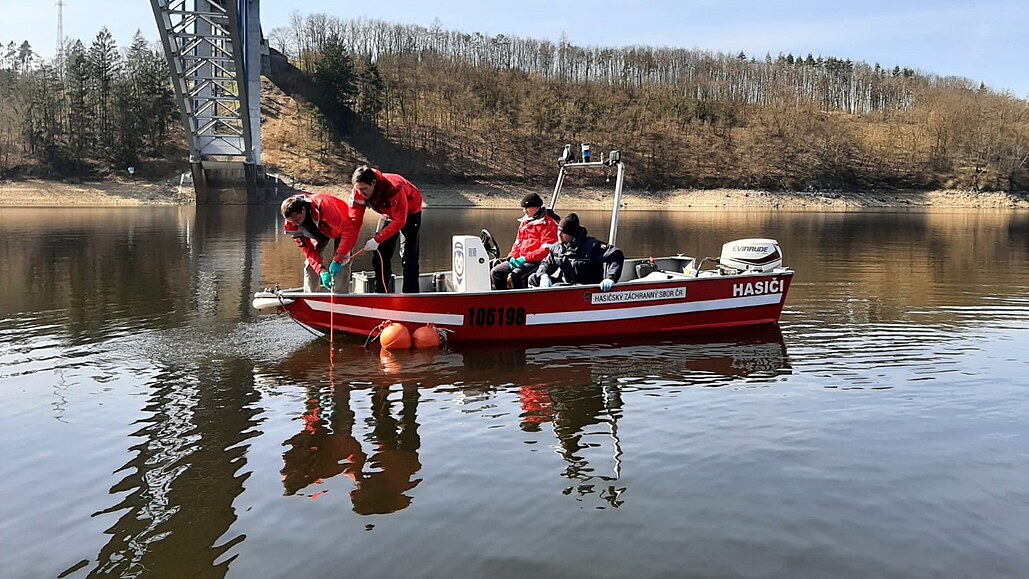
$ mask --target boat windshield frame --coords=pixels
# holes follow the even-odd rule
[[[614,166],[617,170],[608,240],[608,245],[616,245],[616,240],[624,181],[624,165],[619,151],[612,151],[612,155],[616,160],[610,159],[597,161],[581,162],[559,160],[560,169],[549,206],[550,210],[554,211],[561,194],[566,175],[569,170],[607,169]]]

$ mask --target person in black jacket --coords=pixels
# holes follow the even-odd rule
[[[529,279],[529,285],[535,287],[548,287],[556,283],[577,284],[599,284],[601,291],[610,291],[620,277],[624,261],[624,254],[620,249],[587,235],[587,230],[580,225],[578,217],[574,212],[562,219],[559,225],[559,242],[552,246],[549,254]]]

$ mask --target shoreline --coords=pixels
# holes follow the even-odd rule
[[[779,192],[737,189],[681,189],[653,192],[627,189],[623,193],[622,210],[650,210],[681,211],[715,209],[753,209],[838,211],[883,208],[1029,209],[1029,193],[989,192],[976,193],[956,190],[867,192],[843,191]],[[70,183],[37,179],[0,182],[0,207],[118,207],[193,204],[193,190],[188,185],[182,188],[168,181],[159,182],[118,180],[83,183]],[[525,191],[534,190],[547,200],[552,192],[549,187],[525,187],[504,184],[458,185],[427,184],[421,187],[426,208],[516,208]],[[598,188],[574,189],[576,193],[557,205],[562,210],[603,210],[611,207],[611,190]],[[333,194],[342,197],[349,195],[350,187],[297,184],[298,190]]]
[[[116,207],[158,205],[183,205],[192,203],[194,198],[192,188],[185,194],[187,188],[183,186],[183,195],[179,195],[179,187],[168,182],[136,180],[113,180],[94,182],[70,182],[40,179],[24,179],[15,181],[0,181],[0,207]]]

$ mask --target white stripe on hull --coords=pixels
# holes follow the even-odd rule
[[[535,314],[526,315],[526,325],[549,325],[582,322],[613,321],[639,318],[742,308],[778,304],[782,298],[781,293],[754,296],[730,298],[693,302],[653,305],[594,311],[588,310]]]
[[[396,322],[406,322],[423,324],[432,323],[436,325],[460,326],[464,324],[465,315],[459,314],[429,313],[364,307],[339,304],[334,304],[333,315],[344,315],[381,320],[388,320]],[[312,309],[324,312],[330,312],[330,303],[318,300],[312,300],[307,303]]]

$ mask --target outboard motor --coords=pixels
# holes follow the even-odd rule
[[[759,272],[764,273],[782,267],[783,259],[782,252],[776,240],[768,239],[744,239],[729,242],[723,245],[719,261],[719,269],[724,273]]]

